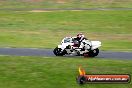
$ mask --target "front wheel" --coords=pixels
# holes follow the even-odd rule
[[[57,56],[63,56],[64,54],[61,48],[56,47],[53,51],[53,53]]]

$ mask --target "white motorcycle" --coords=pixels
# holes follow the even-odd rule
[[[90,57],[94,57],[98,55],[99,53],[99,47],[101,46],[101,42],[99,41],[92,41],[86,40],[84,39],[80,44],[76,39],[75,41],[75,37],[66,37],[62,40],[61,44],[56,47],[53,51],[53,52],[56,56],[71,55],[81,56]]]

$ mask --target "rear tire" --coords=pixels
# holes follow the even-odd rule
[[[60,48],[56,47],[53,51],[53,53],[57,56],[63,56],[64,54],[64,52],[60,50],[63,50]]]
[[[94,49],[93,52],[94,56],[97,56],[99,53],[99,49],[97,48],[98,49]]]
[[[99,49],[97,48],[98,49],[91,50],[89,53],[89,57],[94,57],[98,55],[99,53]]]
[[[84,57],[94,57],[98,55],[99,53],[99,49],[98,48],[93,50],[92,50],[87,53],[84,53]]]

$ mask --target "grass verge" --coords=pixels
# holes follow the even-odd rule
[[[76,77],[78,74],[78,67],[81,65],[86,70],[87,74],[128,74],[132,75],[132,70],[131,72],[132,66],[132,61],[128,60],[110,60],[106,59],[90,58],[86,59],[86,58],[60,57],[37,57],[9,56],[0,56],[0,87],[3,88],[28,88],[63,88],[81,88],[79,87],[86,88],[105,88],[103,87],[112,88],[129,88],[132,86],[131,82],[130,84],[89,84],[82,86],[78,85],[76,82]]]
[[[68,36],[76,36],[77,33],[80,32],[84,33],[87,38],[91,40],[99,40],[103,43],[101,49],[104,50],[109,50],[128,51],[132,51],[132,45],[131,47],[132,41],[132,33],[131,26],[132,22],[131,20],[132,16],[132,12],[130,11],[68,11],[38,12],[37,13],[33,12],[23,12],[11,11],[5,12],[7,11],[1,11],[0,16],[0,47],[16,47],[45,48],[53,48],[57,46],[60,42],[63,37]]]
[[[1,0],[0,3],[0,7],[3,8],[21,8],[25,9],[32,8],[132,8],[132,1],[130,0]]]

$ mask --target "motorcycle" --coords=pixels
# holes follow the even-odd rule
[[[86,40],[84,39],[80,44],[76,39],[75,41],[75,37],[66,37],[62,40],[61,44],[56,47],[53,51],[53,53],[57,56],[72,55],[80,56],[89,57],[94,57],[98,55],[99,53],[99,47],[101,46],[101,42],[99,41],[94,41]]]

